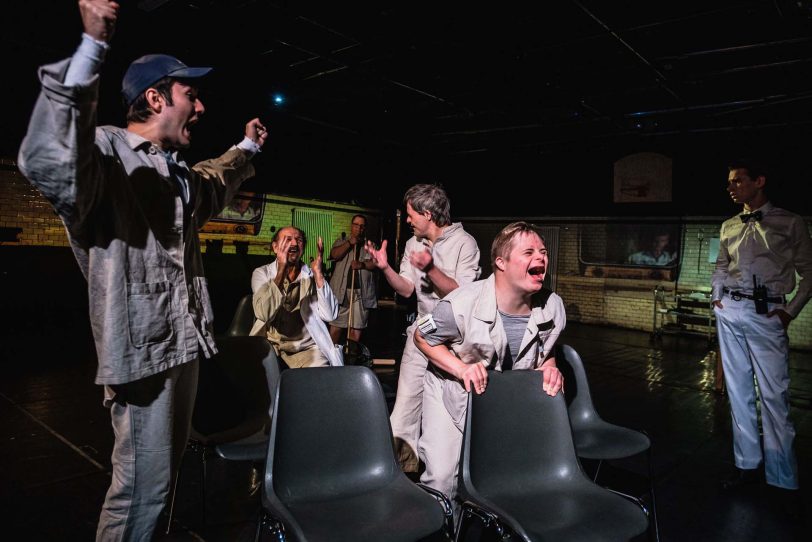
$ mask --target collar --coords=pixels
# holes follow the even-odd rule
[[[760,211],[764,215],[768,214],[774,207],[771,202],[767,202],[758,208],[751,208],[749,212],[745,212],[743,208],[741,212],[736,216],[740,216],[744,214],[751,214]]]
[[[308,279],[312,277],[312,271],[309,266],[304,263],[305,262],[300,261],[300,272],[296,280],[300,280],[303,278],[308,278]],[[275,278],[278,272],[278,265],[277,260],[275,260],[269,264],[269,268],[272,281]]]
[[[461,228],[461,223],[452,223],[443,227],[440,235],[435,239],[434,244],[435,244],[445,239],[455,232]]]
[[[126,129],[121,129],[124,133],[124,138],[129,147],[134,151],[141,150],[148,152],[152,149],[154,149],[155,153],[164,156],[168,154],[175,162],[181,165],[185,163],[178,150],[176,150],[169,152],[163,151],[159,146],[137,134]]]

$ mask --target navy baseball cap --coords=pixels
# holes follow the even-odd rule
[[[140,57],[131,63],[124,76],[122,83],[122,94],[127,105],[131,105],[133,101],[153,84],[166,77],[193,79],[204,76],[211,71],[212,67],[189,67],[175,57],[162,54],[151,54]]]

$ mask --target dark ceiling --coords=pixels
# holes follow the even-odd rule
[[[258,162],[259,176],[250,187],[271,192],[355,201],[394,210],[403,189],[416,182],[442,181],[452,198],[455,214],[480,215],[514,214],[637,215],[732,214],[735,210],[723,192],[726,160],[735,155],[757,153],[770,162],[782,182],[772,184],[786,207],[811,215],[809,204],[799,209],[795,178],[810,169],[802,165],[812,141],[812,0],[662,2],[578,0],[491,3],[423,1],[273,2],[258,0],[123,0],[120,21],[103,77],[100,120],[121,123],[116,94],[121,76],[132,58],[151,52],[169,52],[189,63],[217,68],[203,92],[207,112],[196,138],[194,151],[203,155],[234,141],[247,118],[260,114],[271,127],[272,141]],[[4,155],[14,155],[36,92],[35,65],[71,54],[81,27],[75,2],[51,0],[4,8],[3,53],[13,78],[11,123],[2,138]],[[674,202],[633,208],[612,203],[612,162],[620,157],[638,151],[659,151],[674,158]],[[273,105],[276,92],[286,96],[283,106]]]

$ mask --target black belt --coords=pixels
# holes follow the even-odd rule
[[[743,298],[752,300],[754,299],[752,295],[737,291],[731,290],[725,287],[722,291],[727,294],[734,300],[738,301]],[[779,303],[786,304],[785,295],[774,297],[767,297],[766,300],[769,303]]]

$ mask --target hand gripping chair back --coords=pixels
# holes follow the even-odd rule
[[[273,417],[264,482],[263,505],[283,526],[286,539],[313,542],[414,541],[441,530],[444,524],[443,510],[435,499],[406,478],[396,462],[386,404],[379,382],[372,371],[364,367],[328,367],[285,371],[282,375]]]
[[[609,540],[627,540],[645,531],[648,523],[645,511],[636,504],[596,485],[585,476],[576,457],[564,397],[560,394],[552,398],[542,391],[541,373],[537,371],[510,371],[503,373],[491,372],[486,390],[482,395],[470,394],[460,468],[460,495],[465,501],[458,538],[465,532],[464,524],[471,516],[484,514],[494,520],[500,530],[505,526],[524,541],[563,540],[570,542]]]

